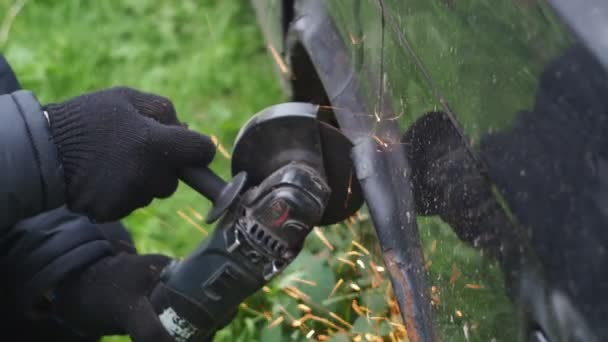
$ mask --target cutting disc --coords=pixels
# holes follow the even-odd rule
[[[234,176],[241,171],[246,171],[248,175],[246,188],[259,184],[268,176],[281,167],[293,161],[303,162],[324,171],[329,186],[332,191],[320,225],[326,225],[339,222],[354,214],[361,206],[363,202],[360,186],[355,175],[350,155],[352,144],[339,130],[317,119],[318,106],[306,103],[285,103],[270,107],[253,116],[241,130],[236,140],[232,160],[232,172]]]

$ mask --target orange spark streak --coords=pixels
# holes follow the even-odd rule
[[[338,326],[332,322],[324,318],[313,315],[310,315],[309,319],[322,323],[328,326],[337,330],[344,331],[344,329]]]
[[[371,311],[367,308],[363,306],[358,305],[357,300],[355,299],[353,299],[351,305],[351,306],[355,312],[361,316],[365,316],[365,312],[369,312]]]
[[[338,281],[332,290],[328,298],[334,295],[337,290],[344,282],[344,280],[342,278],[338,280]]]
[[[192,215],[198,220],[201,221],[203,220],[203,216],[201,214],[191,207],[187,207],[191,214]]]
[[[208,234],[207,230],[195,222],[188,216],[180,210],[178,210],[177,213],[180,217],[200,231],[203,235],[207,236]]]
[[[370,253],[368,249],[367,249],[362,245],[358,242],[354,240],[351,240],[352,244],[359,249],[364,253],[368,255],[370,255]]]
[[[315,235],[319,238],[322,242],[330,251],[334,251],[335,248],[334,247],[324,235],[321,230],[317,227],[315,227],[314,230]]]
[[[483,286],[478,284],[466,284],[465,287],[472,289],[483,289]]]
[[[313,310],[310,307],[304,304],[298,304],[297,307],[299,309],[305,313],[309,313]]]
[[[284,289],[286,289],[293,292],[294,293],[302,299],[306,300],[310,300],[310,296],[303,292],[299,289],[294,286],[288,286]]]
[[[329,315],[336,320],[350,329],[352,329],[352,325],[340,317],[336,314],[332,312],[329,312]]]
[[[388,147],[388,144],[383,141],[378,137],[376,135],[372,135],[372,138],[377,141],[380,145],[384,146],[385,148]]]
[[[250,307],[245,303],[241,303],[240,306],[240,308],[244,310],[257,316],[267,318],[265,319],[270,320],[268,315],[264,313],[257,310],[253,309]]]
[[[353,226],[353,224],[350,218],[345,221],[344,222],[348,228],[350,232],[353,236],[357,237],[359,235],[354,231]]]
[[[276,50],[271,44],[267,45],[276,63],[283,74],[288,74],[289,70],[286,64],[282,58]]]
[[[294,277],[290,279],[294,280],[292,281],[298,282],[311,286],[317,286],[317,283],[313,281],[302,279]]]
[[[231,155],[230,154],[223,146],[219,141],[219,139],[215,136],[212,135],[210,138],[216,147],[219,152],[227,159],[229,160],[231,159]]]
[[[339,257],[338,256],[337,260],[350,266],[354,268],[356,267],[355,263],[349,260]]]
[[[284,316],[279,316],[279,317],[270,323],[270,324],[265,328],[270,329],[280,324],[284,321]]]

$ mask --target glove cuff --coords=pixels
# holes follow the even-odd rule
[[[78,158],[72,151],[82,149],[83,145],[78,143],[83,137],[84,131],[81,106],[76,101],[66,101],[68,102],[57,104],[50,104],[43,106],[43,110],[47,112],[52,136],[58,151],[61,160],[64,167],[65,177],[67,181],[70,177],[75,171],[74,164],[69,160]]]

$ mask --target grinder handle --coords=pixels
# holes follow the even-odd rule
[[[202,167],[198,168],[186,168],[181,170],[179,174],[179,178],[195,190],[213,202],[213,206],[207,216],[206,222],[211,223],[219,218],[237,199],[240,193],[245,186],[247,179],[247,174],[243,171],[239,172],[229,183],[227,183],[207,167]]]
[[[218,200],[224,188],[227,184],[226,182],[207,167],[200,167],[198,168],[185,168],[180,171],[179,178],[195,190],[214,203]]]

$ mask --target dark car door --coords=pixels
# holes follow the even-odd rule
[[[275,22],[267,31],[273,53],[283,53],[296,77],[285,77],[296,99],[322,102],[332,110],[337,124],[353,142],[357,177],[361,182],[399,302],[410,340],[491,341],[524,339],[558,341],[608,339],[608,330],[602,322],[608,313],[608,278],[605,271],[608,266],[608,180],[608,94],[607,55],[608,3],[588,0],[575,6],[569,1],[389,0],[304,1],[257,1],[263,23]]]

